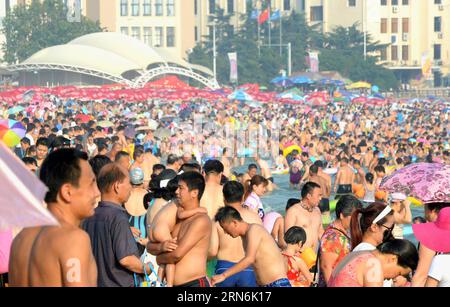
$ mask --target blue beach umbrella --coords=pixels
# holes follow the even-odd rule
[[[252,101],[254,100],[253,97],[246,93],[242,91],[236,91],[227,97],[231,100],[248,101]]]
[[[315,82],[310,79],[306,77],[302,76],[297,76],[299,77],[294,77],[290,79],[294,84],[312,84]]]

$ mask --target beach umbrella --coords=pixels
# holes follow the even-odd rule
[[[26,128],[22,125],[22,123],[17,121],[11,120],[1,120],[0,123],[0,140],[6,145],[11,148],[19,144],[21,139],[25,136],[26,132]]]
[[[150,129],[151,130],[156,130],[159,124],[158,122],[152,119],[151,118],[148,122],[148,126]]]
[[[284,99],[288,99],[296,101],[300,101],[303,100],[303,97],[300,96],[290,92],[286,92],[288,93],[283,93],[279,95],[276,96],[279,98]]]
[[[7,111],[8,115],[16,114],[21,112],[25,110],[25,108],[21,106],[16,106],[12,108],[11,108]]]
[[[172,135],[171,130],[166,128],[158,128],[154,133],[154,137],[161,139],[168,138]]]
[[[79,114],[75,116],[75,120],[79,120],[83,123],[87,123],[94,118],[90,115],[84,114]]]
[[[45,195],[48,189],[34,174],[27,169],[17,156],[0,141],[0,176],[2,180],[0,187],[0,229],[7,229],[15,227],[21,228],[42,226],[46,225],[51,226],[58,226],[58,222],[43,205]]]
[[[293,82],[287,77],[283,76],[279,76],[270,81],[270,83],[277,85],[275,86],[280,86],[285,87],[292,86],[293,84]]]
[[[254,100],[253,97],[246,93],[242,91],[237,91],[228,96],[228,99],[232,100],[247,101],[252,101]]]
[[[303,76],[297,76],[299,77],[294,77],[290,79],[294,84],[313,84],[314,82],[314,81],[307,77]]]
[[[450,165],[447,165],[439,163],[414,163],[416,164],[411,164],[395,172],[391,176],[384,177],[380,185],[380,189],[387,191],[391,193],[400,192],[420,200],[424,203],[441,202],[450,202]]]
[[[354,83],[349,86],[347,86],[347,88],[352,89],[361,89],[363,88],[370,89],[372,85],[370,83],[363,81],[359,81]]]
[[[110,121],[99,121],[97,125],[103,128],[107,128],[111,127],[115,126],[113,125],[115,124]]]

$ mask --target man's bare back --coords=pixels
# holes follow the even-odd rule
[[[336,185],[352,185],[354,177],[354,173],[347,164],[346,166],[339,168],[339,170],[337,174],[336,183]]]
[[[242,240],[240,237],[234,238],[224,232],[218,221],[215,226],[217,230],[218,234],[218,245],[217,260],[223,260],[235,263],[239,262],[243,258],[245,257],[245,253],[243,247]],[[233,207],[239,212],[241,216],[244,221],[250,224],[255,224],[262,225],[262,221],[258,214],[248,209],[243,208],[239,208]]]
[[[175,286],[182,285],[191,281],[202,278],[206,276],[206,266],[211,234],[212,223],[206,214],[196,214],[196,215],[181,222],[178,227],[176,227],[173,233],[173,237],[178,237],[178,249],[186,252],[182,258],[176,263],[174,284]]]
[[[311,182],[317,183],[321,188],[323,197],[325,198],[329,198],[331,194],[331,184],[329,187],[327,181],[324,177],[317,175],[310,175],[308,180]]]
[[[287,271],[287,267],[278,245],[272,237],[262,225],[252,224],[249,228],[247,233],[243,239],[243,246],[247,253],[248,252],[248,248],[251,241],[256,241],[257,245],[257,249],[255,259],[253,266],[256,274],[257,283],[262,286],[267,285],[281,279],[286,278]]]
[[[90,239],[87,233],[76,227],[68,225],[59,227],[40,227],[24,229],[14,240],[11,251],[10,271],[9,276],[10,286],[15,287],[40,287],[81,286],[97,286],[97,268],[95,260],[91,250],[91,246]]]
[[[219,184],[212,182],[208,182],[210,183],[206,183],[205,190],[202,197],[200,202],[200,206],[206,208],[208,212],[208,215],[212,221],[216,213],[217,213],[218,209],[224,206],[223,191],[223,187]]]

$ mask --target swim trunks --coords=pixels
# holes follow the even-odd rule
[[[266,285],[262,286],[263,287],[267,288],[274,287],[292,287],[288,279],[287,278],[283,278]]]
[[[199,287],[201,288],[206,287],[210,287],[210,284],[207,278],[206,277],[202,277],[202,278],[191,281],[181,285],[173,286],[178,288],[181,287]]]
[[[298,173],[290,173],[290,183],[295,184],[299,184],[302,178],[302,176],[300,172],[296,172]]]
[[[347,184],[345,185],[338,185],[337,191],[336,193],[337,195],[335,196],[351,194],[352,192],[352,186],[351,184]]]
[[[253,269],[250,267],[226,279],[221,283],[217,284],[216,287],[257,287],[256,277]],[[227,270],[237,264],[232,262],[222,260],[218,260],[216,266],[215,274],[218,275],[223,273]]]
[[[322,198],[322,199],[319,204],[319,208],[321,212],[322,213],[331,211],[330,210],[330,206],[329,199],[325,198]]]

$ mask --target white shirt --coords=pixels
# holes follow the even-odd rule
[[[434,257],[429,271],[428,276],[438,281],[439,281],[438,287],[450,287],[450,254],[441,254],[443,255],[438,255]]]

